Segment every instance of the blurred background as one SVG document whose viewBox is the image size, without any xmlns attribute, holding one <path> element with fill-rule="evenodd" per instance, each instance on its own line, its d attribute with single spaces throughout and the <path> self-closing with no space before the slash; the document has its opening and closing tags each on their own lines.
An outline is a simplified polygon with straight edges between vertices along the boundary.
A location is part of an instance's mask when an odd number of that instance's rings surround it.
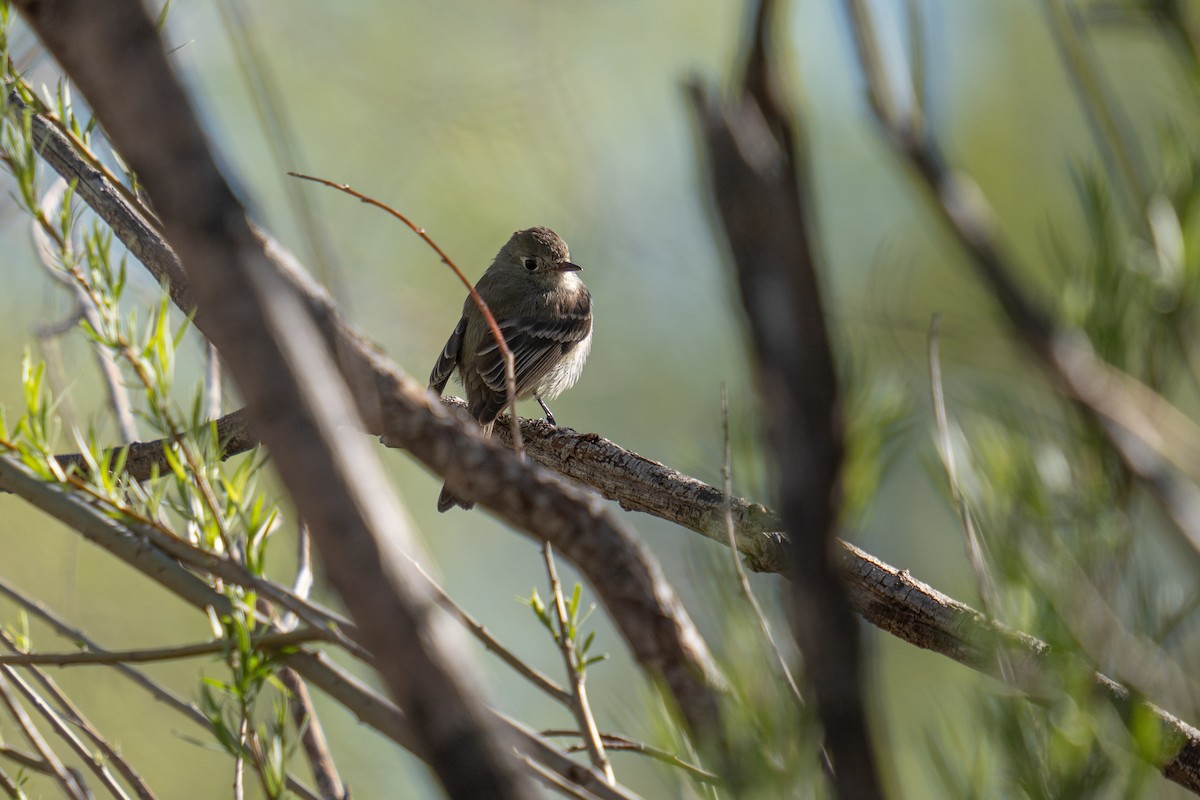
<svg viewBox="0 0 1200 800">
<path fill-rule="evenodd" d="M 294 251 L 333 292 L 347 315 L 414 377 L 424 380 L 460 312 L 464 290 L 423 243 L 395 220 L 344 195 L 285 177 L 291 169 L 346 183 L 400 210 L 426 229 L 474 280 L 513 230 L 543 224 L 564 235 L 595 299 L 596 325 L 591 359 L 578 385 L 552 406 L 561 425 L 592 432 L 710 483 L 719 483 L 722 455 L 720 384 L 730 386 L 734 492 L 771 504 L 740 314 L 683 89 L 689 79 L 726 87 L 743 33 L 746 4 L 713 0 L 355 2 L 174 0 L 164 33 L 230 177 L 259 220 Z M 879 136 L 866 108 L 840 2 L 796 0 L 777 33 L 788 93 L 804 118 L 823 254 L 826 302 L 854 398 L 890 420 L 860 469 L 861 496 L 848 515 L 846 538 L 961 601 L 979 602 L 932 444 L 926 349 L 931 316 L 940 312 L 946 392 L 951 407 L 995 403 L 1040 387 L 971 271 Z M 1040 1 L 913 0 L 921 22 L 913 28 L 904 3 L 872 3 L 892 70 L 908 70 L 916 42 L 929 119 L 954 164 L 973 174 L 998 213 L 1005 243 L 1027 268 L 1024 279 L 1054 301 L 1062 256 L 1087 247 L 1077 177 L 1097 156 Z M 187 642 L 209 635 L 204 621 L 19 501 L 0 497 L 0 571 L 114 649 Z M 454 597 L 515 651 L 554 676 L 562 669 L 552 642 L 520 599 L 546 583 L 536 545 L 480 513 L 435 513 L 439 481 L 399 451 L 383 454 L 424 541 L 426 561 Z M 870 686 L 885 769 L 903 797 L 941 796 L 927 742 L 969 719 L 967 695 L 985 680 L 949 661 L 865 628 Z M 113 432 L 82 336 L 38 343 L 33 331 L 67 313 L 69 300 L 36 263 L 25 219 L 14 209 L 0 218 L 6 287 L 0 296 L 6 334 L 0 342 L 0 403 L 19 410 L 21 350 L 46 358 L 67 424 Z M 106 670 L 78 669 L 58 676 L 164 797 L 225 797 L 230 779 L 228 760 L 190 730 L 164 737 L 153 703 Z M 1161 39 L 1143 29 L 1113 25 L 1094 40 L 1136 136 L 1150 149 L 1157 131 L 1196 120 Z M 723 659 L 737 661 L 728 552 L 665 522 L 629 515 Z M 356 798 L 437 796 L 419 764 L 318 697 L 335 757 Z M 627 659 L 618 636 L 598 612 L 596 648 L 614 656 L 588 673 L 600 728 L 656 740 L 653 691 Z M 537 727 L 567 726 L 567 714 L 478 651 L 492 702 Z M 674 797 L 678 787 L 636 756 L 616 755 L 617 774 L 647 797 Z M 194 697 L 196 661 L 148 670 Z M 194 341 L 182 350 L 180 387 L 197 381 L 203 356 Z M 285 582 L 292 561 L 289 524 L 279 532 L 272 558 Z M 778 578 L 753 579 L 779 630 Z M 153 303 L 158 288 L 131 266 L 136 296 Z M 283 124 L 282 136 L 263 120 L 270 103 Z M 33 63 L 33 81 L 54 76 L 45 60 Z M 1166 569 L 1162 591 L 1183 592 Z"/>
</svg>

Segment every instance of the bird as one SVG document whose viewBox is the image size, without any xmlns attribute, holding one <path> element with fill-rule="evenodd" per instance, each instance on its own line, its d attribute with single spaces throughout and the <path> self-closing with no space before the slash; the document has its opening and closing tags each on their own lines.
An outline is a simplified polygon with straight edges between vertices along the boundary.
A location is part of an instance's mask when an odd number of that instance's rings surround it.
<svg viewBox="0 0 1200 800">
<path fill-rule="evenodd" d="M 546 402 L 553 400 L 576 383 L 591 348 L 593 322 L 591 294 L 577 273 L 583 268 L 572 262 L 567 244 L 558 234 L 546 227 L 533 227 L 514 232 L 474 287 L 496 320 L 513 357 L 517 400 L 535 398 L 551 425 L 558 425 Z M 468 294 L 461 317 L 432 370 L 428 386 L 440 397 L 455 370 L 466 393 L 468 412 L 489 436 L 498 415 L 508 403 L 504 356 L 486 320 L 473 298 Z M 456 505 L 468 510 L 475 504 L 457 497 L 444 485 L 436 506 L 441 513 Z"/>
</svg>

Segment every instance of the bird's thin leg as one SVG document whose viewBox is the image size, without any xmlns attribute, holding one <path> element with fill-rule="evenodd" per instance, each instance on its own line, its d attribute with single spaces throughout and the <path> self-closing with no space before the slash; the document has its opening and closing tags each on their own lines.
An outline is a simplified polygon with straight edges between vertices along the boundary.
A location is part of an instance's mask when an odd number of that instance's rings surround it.
<svg viewBox="0 0 1200 800">
<path fill-rule="evenodd" d="M 557 427 L 557 423 L 551 411 L 545 402 L 535 393 L 535 399 L 544 412 L 546 420 L 552 425 Z"/>
</svg>

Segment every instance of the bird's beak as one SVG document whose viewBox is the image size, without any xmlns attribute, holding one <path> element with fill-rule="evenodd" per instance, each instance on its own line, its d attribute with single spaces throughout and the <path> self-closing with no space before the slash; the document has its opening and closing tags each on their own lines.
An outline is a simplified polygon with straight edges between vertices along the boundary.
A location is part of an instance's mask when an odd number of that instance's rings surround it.
<svg viewBox="0 0 1200 800">
<path fill-rule="evenodd" d="M 583 268 L 571 262 L 567 261 L 562 261 L 557 263 L 556 270 L 562 272 L 572 272 L 579 271 Z"/>
</svg>

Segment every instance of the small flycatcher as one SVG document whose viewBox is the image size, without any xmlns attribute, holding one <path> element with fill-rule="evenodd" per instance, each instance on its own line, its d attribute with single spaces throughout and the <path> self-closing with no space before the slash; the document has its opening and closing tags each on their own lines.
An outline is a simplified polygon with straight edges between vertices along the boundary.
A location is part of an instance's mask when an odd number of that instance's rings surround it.
<svg viewBox="0 0 1200 800">
<path fill-rule="evenodd" d="M 576 383 L 590 349 L 592 332 L 591 295 L 577 274 L 581 268 L 571 262 L 568 247 L 561 237 L 544 226 L 514 232 L 475 287 L 496 320 L 513 355 L 517 400 L 535 398 L 551 424 L 557 424 L 545 401 L 555 398 Z M 504 358 L 488 324 L 472 298 L 467 296 L 460 319 L 432 371 L 429 386 L 440 395 L 455 369 L 465 389 L 469 412 L 489 436 L 496 418 L 508 402 Z M 474 504 L 455 497 L 444 485 L 436 505 L 441 513 L 456 505 L 469 509 Z"/>
</svg>

